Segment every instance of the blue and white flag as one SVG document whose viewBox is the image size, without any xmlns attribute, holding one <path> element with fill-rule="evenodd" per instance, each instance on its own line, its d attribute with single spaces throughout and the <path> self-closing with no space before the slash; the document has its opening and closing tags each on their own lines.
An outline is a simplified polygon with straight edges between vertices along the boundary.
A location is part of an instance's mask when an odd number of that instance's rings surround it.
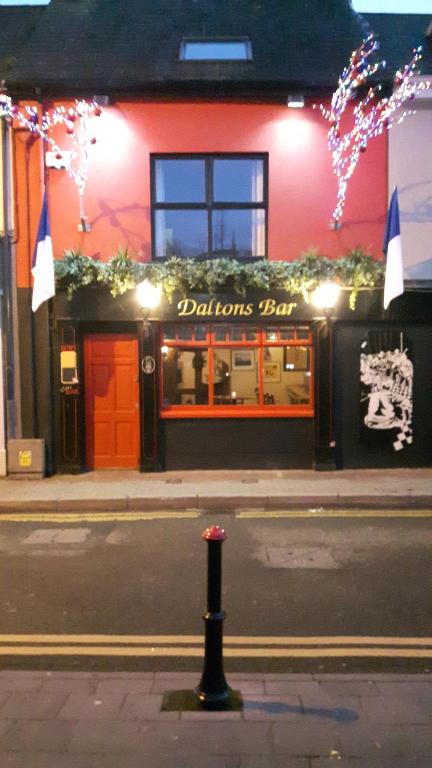
<svg viewBox="0 0 432 768">
<path fill-rule="evenodd" d="M 49 221 L 47 196 L 45 190 L 36 244 L 33 255 L 32 266 L 32 273 L 34 278 L 32 300 L 32 309 L 35 313 L 40 305 L 47 300 L 55 295 L 55 288 L 54 265 L 52 244 Z"/>
<path fill-rule="evenodd" d="M 383 250 L 386 255 L 386 267 L 384 291 L 384 308 L 386 310 L 392 299 L 404 293 L 403 269 L 401 239 L 399 211 L 397 191 L 397 187 L 395 187 L 391 199 L 387 219 Z"/>
</svg>

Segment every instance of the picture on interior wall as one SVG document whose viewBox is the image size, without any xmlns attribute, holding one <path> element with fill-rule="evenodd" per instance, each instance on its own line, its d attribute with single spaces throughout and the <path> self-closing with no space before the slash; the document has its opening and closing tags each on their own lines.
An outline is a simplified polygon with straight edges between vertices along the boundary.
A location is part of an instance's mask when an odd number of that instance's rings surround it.
<svg viewBox="0 0 432 768">
<path fill-rule="evenodd" d="M 280 362 L 276 361 L 276 362 L 264 362 L 263 378 L 264 382 L 272 382 L 279 383 L 281 380 L 281 371 Z"/>
<path fill-rule="evenodd" d="M 255 365 L 254 350 L 244 349 L 237 349 L 232 351 L 232 370 L 253 370 Z"/>
<path fill-rule="evenodd" d="M 413 405 L 413 367 L 409 341 L 403 331 L 371 331 L 361 345 L 360 364 L 360 379 L 361 383 L 360 402 L 360 433 L 362 442 L 367 442 L 370 447 L 381 450 L 385 447 L 400 451 L 413 443 L 412 421 Z"/>
<path fill-rule="evenodd" d="M 310 354 L 308 347 L 286 346 L 284 349 L 284 370 L 307 371 L 310 369 L 310 362 L 309 358 Z"/>
</svg>

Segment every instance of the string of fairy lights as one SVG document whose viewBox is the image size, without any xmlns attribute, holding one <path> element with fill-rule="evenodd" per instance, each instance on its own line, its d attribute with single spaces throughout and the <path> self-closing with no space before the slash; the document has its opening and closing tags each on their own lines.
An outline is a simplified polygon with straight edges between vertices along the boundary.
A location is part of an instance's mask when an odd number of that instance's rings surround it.
<svg viewBox="0 0 432 768">
<path fill-rule="evenodd" d="M 81 222 L 85 220 L 83 201 L 84 193 L 88 179 L 89 157 L 89 150 L 97 141 L 91 130 L 91 118 L 98 117 L 102 114 L 102 107 L 94 101 L 76 100 L 73 106 L 60 105 L 41 114 L 37 106 L 29 105 L 21 107 L 14 103 L 9 95 L 0 93 L 0 117 L 6 117 L 16 121 L 22 127 L 26 129 L 35 136 L 44 140 L 58 161 L 63 161 L 67 172 L 77 186 L 80 203 L 80 212 Z M 54 135 L 57 126 L 64 126 L 66 134 L 76 149 L 69 152 L 61 149 Z"/>
<path fill-rule="evenodd" d="M 368 83 L 375 74 L 386 67 L 385 60 L 376 60 L 375 55 L 379 48 L 379 44 L 372 32 L 351 55 L 348 66 L 344 70 L 339 78 L 337 88 L 333 94 L 330 108 L 318 104 L 322 116 L 329 122 L 328 145 L 332 159 L 332 167 L 338 183 L 337 198 L 330 225 L 335 229 L 339 229 L 344 209 L 349 181 L 358 163 L 361 153 L 365 153 L 369 141 L 393 126 L 402 122 L 406 117 L 415 113 L 414 109 L 408 107 L 401 111 L 404 104 L 412 102 L 419 92 L 432 87 L 432 81 L 418 80 L 419 72 L 418 65 L 422 56 L 421 47 L 412 50 L 412 59 L 395 73 L 393 93 L 389 96 L 382 96 L 382 84 L 367 87 Z M 341 121 L 348 106 L 353 100 L 357 100 L 353 110 L 350 126 L 346 131 L 342 129 Z M 366 89 L 366 93 L 362 99 L 358 97 Z"/>
</svg>

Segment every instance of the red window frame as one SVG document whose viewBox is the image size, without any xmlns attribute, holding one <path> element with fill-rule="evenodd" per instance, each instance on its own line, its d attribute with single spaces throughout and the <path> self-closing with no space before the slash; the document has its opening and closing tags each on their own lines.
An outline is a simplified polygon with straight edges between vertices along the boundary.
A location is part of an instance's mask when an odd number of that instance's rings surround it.
<svg viewBox="0 0 432 768">
<path fill-rule="evenodd" d="M 209 405 L 163 404 L 163 354 L 161 355 L 160 370 L 160 414 L 162 418 L 246 418 L 309 417 L 314 416 L 314 362 L 312 336 L 312 329 L 305 325 L 275 326 L 269 325 L 261 326 L 253 324 L 235 326 L 231 324 L 214 325 L 203 323 L 196 323 L 189 325 L 178 323 L 169 323 L 168 326 L 180 329 L 206 328 L 205 339 L 196 340 L 192 330 L 192 338 L 184 340 L 177 333 L 176 338 L 167 338 L 162 327 L 160 340 L 161 348 L 165 346 L 171 348 L 180 347 L 184 349 L 201 347 L 208 351 L 208 383 Z M 264 403 L 264 348 L 271 347 L 309 347 L 310 371 L 309 403 L 280 405 Z M 237 347 L 258 349 L 258 379 L 259 401 L 256 405 L 214 405 L 213 400 L 213 357 L 212 350 L 220 348 L 231 349 Z M 243 328 L 243 335 L 256 329 L 256 340 L 241 339 L 233 341 L 228 339 L 221 341 L 215 339 L 215 332 L 223 327 L 239 330 Z M 288 329 L 293 332 L 293 339 L 281 339 Z M 270 328 L 275 334 L 275 338 L 270 340 L 265 337 Z M 308 331 L 307 339 L 300 337 L 300 333 Z"/>
</svg>

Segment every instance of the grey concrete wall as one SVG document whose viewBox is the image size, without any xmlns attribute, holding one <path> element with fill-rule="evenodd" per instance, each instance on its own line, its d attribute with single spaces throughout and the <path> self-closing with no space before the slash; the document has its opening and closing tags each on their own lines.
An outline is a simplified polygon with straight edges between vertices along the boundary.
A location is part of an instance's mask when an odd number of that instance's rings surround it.
<svg viewBox="0 0 432 768">
<path fill-rule="evenodd" d="M 432 280 L 432 89 L 429 100 L 409 102 L 409 108 L 415 108 L 416 113 L 407 117 L 400 125 L 394 125 L 389 132 L 389 197 L 396 184 L 398 189 L 405 280 Z"/>
</svg>

